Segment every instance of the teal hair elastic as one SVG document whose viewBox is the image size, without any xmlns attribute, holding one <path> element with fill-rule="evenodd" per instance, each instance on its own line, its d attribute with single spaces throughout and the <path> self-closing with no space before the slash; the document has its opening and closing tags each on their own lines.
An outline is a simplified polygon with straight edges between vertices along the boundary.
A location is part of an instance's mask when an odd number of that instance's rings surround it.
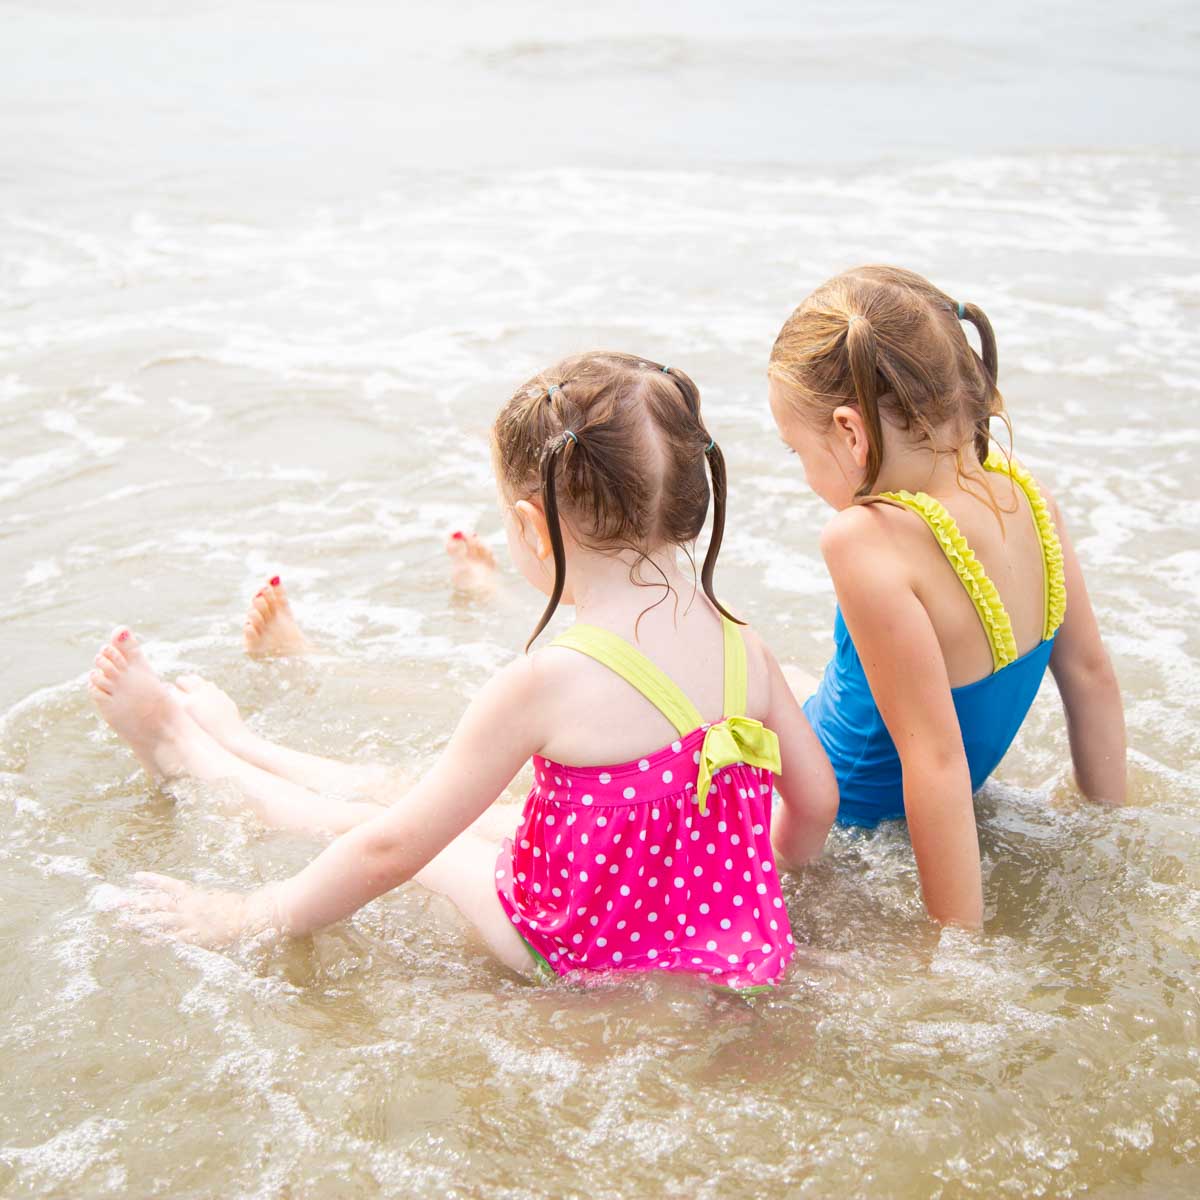
<svg viewBox="0 0 1200 1200">
<path fill-rule="evenodd" d="M 564 430 L 563 435 L 564 439 L 570 439 L 571 443 L 578 444 L 578 439 L 575 433 L 570 430 Z"/>
<path fill-rule="evenodd" d="M 712 451 L 715 445 L 715 439 L 711 439 L 705 448 L 705 452 L 706 454 Z"/>
<path fill-rule="evenodd" d="M 959 321 L 965 318 L 965 306 L 962 301 L 957 303 L 957 314 Z"/>
<path fill-rule="evenodd" d="M 665 365 L 660 368 L 662 373 L 670 374 L 671 368 L 669 365 Z"/>
<path fill-rule="evenodd" d="M 546 398 L 548 402 L 552 399 L 555 393 L 561 391 L 561 387 L 557 384 L 553 384 L 548 389 Z"/>
</svg>

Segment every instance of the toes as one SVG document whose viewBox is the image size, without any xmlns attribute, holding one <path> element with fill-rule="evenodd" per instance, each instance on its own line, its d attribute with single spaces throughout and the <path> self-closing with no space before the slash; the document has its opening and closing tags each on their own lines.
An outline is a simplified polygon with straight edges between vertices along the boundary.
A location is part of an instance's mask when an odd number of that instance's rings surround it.
<svg viewBox="0 0 1200 1200">
<path fill-rule="evenodd" d="M 125 656 L 112 645 L 104 645 L 95 659 L 97 667 L 102 667 L 108 664 L 119 670 L 127 666 Z"/>
<path fill-rule="evenodd" d="M 112 648 L 129 663 L 140 657 L 140 647 L 136 638 L 128 627 L 120 626 L 113 630 L 107 649 Z"/>
<path fill-rule="evenodd" d="M 468 541 L 470 556 L 474 559 L 488 565 L 494 565 L 495 559 L 489 547 L 476 535 L 471 535 Z"/>
<path fill-rule="evenodd" d="M 255 597 L 252 603 L 252 611 L 257 612 L 264 621 L 270 616 L 271 606 L 269 601 L 265 592 L 260 592 Z"/>
<path fill-rule="evenodd" d="M 464 559 L 490 566 L 496 565 L 494 555 L 477 534 L 455 531 L 446 538 L 445 549 L 450 558 Z"/>
<path fill-rule="evenodd" d="M 104 676 L 100 671 L 94 670 L 88 675 L 88 685 L 90 690 L 95 694 L 99 694 L 107 697 L 111 697 L 112 693 L 108 686 L 108 682 Z"/>
<path fill-rule="evenodd" d="M 186 674 L 178 677 L 175 681 L 176 686 L 181 690 L 185 692 L 191 692 L 196 690 L 203 686 L 206 681 L 200 676 L 193 674 Z"/>
</svg>

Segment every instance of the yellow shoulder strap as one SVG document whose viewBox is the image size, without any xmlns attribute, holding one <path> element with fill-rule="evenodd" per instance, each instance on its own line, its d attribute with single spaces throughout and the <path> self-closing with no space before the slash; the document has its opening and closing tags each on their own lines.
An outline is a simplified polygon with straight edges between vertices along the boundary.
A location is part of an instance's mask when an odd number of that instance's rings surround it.
<svg viewBox="0 0 1200 1200">
<path fill-rule="evenodd" d="M 984 465 L 988 470 L 1010 476 L 1022 489 L 1028 499 L 1042 547 L 1044 571 L 1044 639 L 1049 639 L 1061 625 L 1065 616 L 1066 600 L 1065 576 L 1061 544 L 1047 505 L 1031 475 L 1014 461 L 993 450 Z"/>
<path fill-rule="evenodd" d="M 703 725 L 703 718 L 674 682 L 645 656 L 619 636 L 596 626 L 576 625 L 559 635 L 551 644 L 572 649 L 593 658 L 624 679 L 660 710 L 682 736 Z"/>
<path fill-rule="evenodd" d="M 745 715 L 747 695 L 747 664 L 743 636 L 738 625 L 722 615 L 724 634 L 724 717 Z"/>
<path fill-rule="evenodd" d="M 972 601 L 989 641 L 993 660 L 993 673 L 1016 659 L 1018 654 L 1010 618 L 995 587 L 946 508 L 936 499 L 923 492 L 894 491 L 880 494 L 879 498 L 909 509 L 925 521 Z"/>
</svg>

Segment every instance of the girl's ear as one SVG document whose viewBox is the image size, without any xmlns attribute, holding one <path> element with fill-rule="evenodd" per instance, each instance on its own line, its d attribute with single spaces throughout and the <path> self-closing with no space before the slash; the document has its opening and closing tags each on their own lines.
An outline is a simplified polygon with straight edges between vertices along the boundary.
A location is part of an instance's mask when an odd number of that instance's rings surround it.
<svg viewBox="0 0 1200 1200">
<path fill-rule="evenodd" d="M 859 469 L 866 469 L 869 452 L 869 444 L 866 426 L 858 409 L 850 406 L 840 406 L 832 413 L 832 434 L 844 448 Z"/>
<path fill-rule="evenodd" d="M 531 546 L 538 559 L 543 561 L 551 555 L 551 545 L 546 517 L 539 504 L 528 500 L 520 500 L 513 505 L 513 509 L 521 526 L 522 536 Z"/>
</svg>

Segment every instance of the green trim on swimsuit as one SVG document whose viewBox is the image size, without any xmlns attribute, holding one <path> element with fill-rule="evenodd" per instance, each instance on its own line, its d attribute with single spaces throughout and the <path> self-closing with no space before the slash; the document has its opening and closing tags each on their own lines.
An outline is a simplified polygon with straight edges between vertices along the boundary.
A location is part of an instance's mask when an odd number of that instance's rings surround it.
<svg viewBox="0 0 1200 1200">
<path fill-rule="evenodd" d="M 538 979 L 545 982 L 558 980 L 558 975 L 548 961 L 522 936 L 521 941 L 533 960 L 535 968 L 535 973 Z"/>
<path fill-rule="evenodd" d="M 518 934 L 535 965 L 535 974 L 540 982 L 554 982 L 560 978 L 551 965 L 524 937 Z M 744 988 L 737 988 L 730 985 L 710 984 L 714 990 L 736 996 L 748 998 L 775 991 L 775 985 L 771 984 L 756 985 Z"/>
</svg>

